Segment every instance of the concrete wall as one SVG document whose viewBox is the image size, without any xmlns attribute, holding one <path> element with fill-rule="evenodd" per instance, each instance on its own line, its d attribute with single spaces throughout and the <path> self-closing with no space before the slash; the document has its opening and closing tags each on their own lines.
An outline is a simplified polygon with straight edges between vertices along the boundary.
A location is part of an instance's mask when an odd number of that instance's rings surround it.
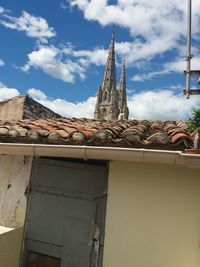
<svg viewBox="0 0 200 267">
<path fill-rule="evenodd" d="M 25 156 L 11 156 L 1 155 L 0 158 L 0 225 L 8 227 L 19 227 L 24 225 L 25 214 L 26 210 L 27 199 L 25 195 L 25 191 L 29 183 L 30 176 L 31 172 L 32 162 L 32 158 Z"/>
<path fill-rule="evenodd" d="M 9 231 L 5 231 L 4 233 L 1 232 L 1 228 L 0 231 L 0 266 L 5 267 L 19 267 L 20 257 L 21 248 L 23 233 L 23 227 L 15 229 Z"/>
<path fill-rule="evenodd" d="M 104 254 L 104 267 L 148 267 L 196 267 L 200 266 L 200 170 L 195 170 L 184 167 L 168 165 L 148 164 L 139 164 L 119 162 L 111 162 L 110 166 L 106 226 L 106 232 Z"/>
</svg>

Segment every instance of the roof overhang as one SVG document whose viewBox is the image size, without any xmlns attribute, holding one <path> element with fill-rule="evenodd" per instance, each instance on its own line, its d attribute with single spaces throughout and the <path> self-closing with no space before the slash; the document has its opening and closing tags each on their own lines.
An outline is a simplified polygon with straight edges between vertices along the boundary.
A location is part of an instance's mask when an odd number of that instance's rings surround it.
<svg viewBox="0 0 200 267">
<path fill-rule="evenodd" d="M 0 143 L 0 155 L 22 155 L 54 157 L 71 158 L 75 158 L 87 160 L 92 159 L 98 160 L 121 161 L 135 162 L 156 163 L 164 164 L 183 165 L 187 166 L 191 168 L 200 169 L 200 155 L 196 154 L 195 155 L 189 154 L 184 153 L 180 151 L 154 150 L 150 149 L 119 148 L 115 147 L 106 147 L 84 146 L 55 145 L 41 144 L 30 144 Z"/>
</svg>

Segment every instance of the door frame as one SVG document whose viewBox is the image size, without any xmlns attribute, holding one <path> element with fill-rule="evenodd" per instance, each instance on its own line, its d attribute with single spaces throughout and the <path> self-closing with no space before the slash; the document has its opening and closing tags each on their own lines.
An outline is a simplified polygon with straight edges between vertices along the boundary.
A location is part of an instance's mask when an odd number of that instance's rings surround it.
<svg viewBox="0 0 200 267">
<path fill-rule="evenodd" d="M 27 191 L 27 204 L 25 224 L 24 242 L 21 260 L 21 266 L 25 266 L 25 259 L 27 251 L 25 247 L 26 233 L 27 226 L 29 214 L 31 199 L 32 183 L 34 178 L 37 173 L 38 169 L 38 165 L 45 163 L 46 164 L 54 165 L 63 167 L 63 166 L 76 169 L 78 167 L 85 170 L 95 170 L 96 167 L 103 166 L 104 170 L 104 190 L 101 194 L 97 195 L 95 200 L 97 204 L 98 208 L 101 208 L 101 217 L 97 216 L 96 221 L 96 225 L 98 224 L 101 234 L 99 237 L 98 243 L 99 247 L 98 250 L 97 263 L 90 266 L 99 267 L 103 267 L 103 251 L 105 235 L 106 208 L 107 200 L 108 178 L 108 165 L 106 161 L 92 161 L 86 162 L 81 160 L 73 159 L 68 160 L 64 158 L 33 158 L 32 169 L 30 180 L 29 187 Z M 96 242 L 97 235 L 97 231 L 95 231 L 97 227 L 94 228 L 95 237 L 92 239 Z M 94 244 L 94 248 L 97 246 Z"/>
</svg>

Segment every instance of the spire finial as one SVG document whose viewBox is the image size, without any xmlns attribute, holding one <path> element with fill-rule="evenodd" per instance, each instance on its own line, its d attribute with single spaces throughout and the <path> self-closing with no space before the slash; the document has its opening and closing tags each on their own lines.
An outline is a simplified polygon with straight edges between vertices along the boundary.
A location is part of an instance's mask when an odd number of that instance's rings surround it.
<svg viewBox="0 0 200 267">
<path fill-rule="evenodd" d="M 128 119 L 129 112 L 128 109 L 127 105 L 126 88 L 126 70 L 125 61 L 123 58 L 122 62 L 121 79 L 120 77 L 119 91 L 118 89 L 119 95 L 119 100 L 118 105 L 119 103 L 119 108 L 120 114 L 123 114 L 124 118 L 124 119 Z"/>
<path fill-rule="evenodd" d="M 112 40 L 115 40 L 115 32 L 113 30 L 112 35 Z"/>
<path fill-rule="evenodd" d="M 115 43 L 115 34 L 114 29 L 112 33 L 111 44 L 114 45 Z"/>
<path fill-rule="evenodd" d="M 112 30 L 112 37 L 116 38 L 115 37 L 115 25 L 113 23 Z"/>
</svg>

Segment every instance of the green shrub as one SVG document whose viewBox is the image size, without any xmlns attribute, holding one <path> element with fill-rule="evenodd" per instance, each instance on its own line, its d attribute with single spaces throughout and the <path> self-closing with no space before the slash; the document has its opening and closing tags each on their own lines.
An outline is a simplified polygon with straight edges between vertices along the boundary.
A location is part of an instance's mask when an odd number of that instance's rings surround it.
<svg viewBox="0 0 200 267">
<path fill-rule="evenodd" d="M 198 110 L 194 110 L 192 113 L 191 119 L 190 117 L 188 121 L 188 126 L 186 130 L 189 132 L 191 132 L 195 131 L 199 133 L 200 133 L 200 109 L 196 109 Z"/>
</svg>

